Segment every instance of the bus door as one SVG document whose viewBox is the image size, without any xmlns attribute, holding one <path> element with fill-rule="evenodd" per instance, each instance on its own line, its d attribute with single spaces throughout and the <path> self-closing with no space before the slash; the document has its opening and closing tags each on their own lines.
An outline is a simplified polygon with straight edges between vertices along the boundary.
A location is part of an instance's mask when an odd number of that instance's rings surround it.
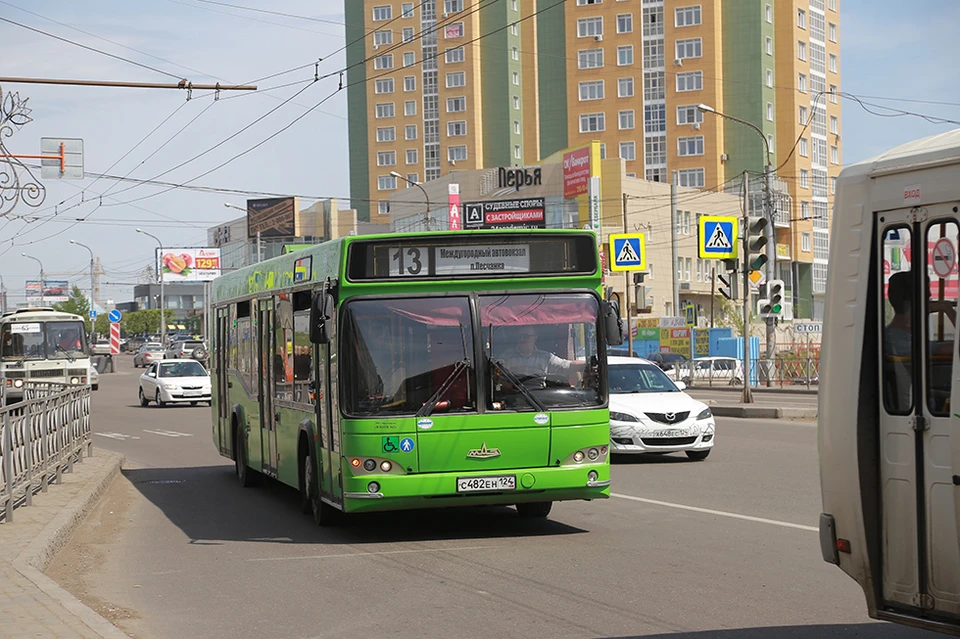
<svg viewBox="0 0 960 639">
<path fill-rule="evenodd" d="M 325 398 L 324 407 L 327 419 L 323 421 L 324 439 L 327 444 L 324 454 L 324 480 L 330 488 L 330 499 L 337 503 L 342 503 L 341 450 L 341 441 L 339 417 L 338 362 L 338 332 L 337 309 L 332 295 L 327 295 L 327 329 L 330 343 L 320 346 L 321 358 L 317 367 L 324 372 L 326 386 L 320 386 L 323 390 Z"/>
<path fill-rule="evenodd" d="M 276 426 L 273 397 L 275 382 L 275 356 L 273 344 L 275 313 L 272 299 L 258 300 L 258 328 L 257 333 L 260 368 L 259 383 L 262 471 L 265 475 L 277 477 L 277 455 Z"/>
<path fill-rule="evenodd" d="M 960 621 L 960 544 L 958 534 L 958 489 L 952 479 L 958 472 L 951 459 L 951 390 L 955 348 L 958 287 L 957 262 L 958 221 L 951 204 L 879 213 L 879 256 L 880 342 L 881 401 L 879 427 L 882 538 L 882 597 L 884 607 L 912 615 Z"/>
<path fill-rule="evenodd" d="M 215 321 L 214 356 L 214 364 L 216 376 L 216 387 L 212 400 L 216 402 L 217 414 L 217 439 L 219 450 L 225 454 L 231 453 L 230 412 L 231 403 L 228 390 L 230 351 L 232 346 L 229 341 L 230 331 L 230 314 L 228 308 L 221 308 L 216 311 Z"/>
</svg>

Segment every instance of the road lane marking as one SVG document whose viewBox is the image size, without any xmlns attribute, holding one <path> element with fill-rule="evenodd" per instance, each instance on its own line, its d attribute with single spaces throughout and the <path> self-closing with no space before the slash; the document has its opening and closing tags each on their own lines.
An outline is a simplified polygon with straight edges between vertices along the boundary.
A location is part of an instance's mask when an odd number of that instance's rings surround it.
<svg viewBox="0 0 960 639">
<path fill-rule="evenodd" d="M 494 549 L 498 546 L 470 546 L 468 547 L 440 548 L 432 549 L 420 549 L 368 552 L 337 554 L 302 556 L 257 558 L 247 559 L 248 562 L 276 561 L 341 558 L 385 555 L 419 553 L 442 552 L 449 552 L 465 550 Z"/>
<path fill-rule="evenodd" d="M 182 433 L 177 431 L 173 431 L 161 429 L 151 430 L 145 428 L 143 432 L 151 434 L 169 437 L 190 437 L 194 434 Z"/>
<path fill-rule="evenodd" d="M 102 433 L 104 432 L 94 432 L 93 434 L 108 438 L 120 440 L 133 439 L 140 439 L 140 436 L 135 436 L 112 432 Z"/>
<path fill-rule="evenodd" d="M 734 513 L 703 508 L 637 497 L 623 494 L 611 493 L 612 497 L 620 498 L 655 505 L 725 517 L 758 523 L 763 523 L 783 527 L 796 529 L 813 532 L 820 532 L 817 527 L 770 519 L 751 516 Z"/>
</svg>

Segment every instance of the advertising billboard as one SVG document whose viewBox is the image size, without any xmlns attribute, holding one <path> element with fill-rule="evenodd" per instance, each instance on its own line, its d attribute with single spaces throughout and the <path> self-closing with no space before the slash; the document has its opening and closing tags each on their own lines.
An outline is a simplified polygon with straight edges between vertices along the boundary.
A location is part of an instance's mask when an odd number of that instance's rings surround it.
<svg viewBox="0 0 960 639">
<path fill-rule="evenodd" d="M 173 248 L 156 251 L 158 272 L 162 274 L 164 283 L 181 283 L 186 282 L 209 281 L 214 279 L 220 275 L 220 248 Z"/>
<path fill-rule="evenodd" d="M 43 290 L 42 301 L 44 305 L 50 305 L 56 303 L 66 302 L 69 298 L 70 286 L 68 281 L 54 280 L 45 280 Z M 26 282 L 25 287 L 25 298 L 27 303 L 39 305 L 41 302 L 41 287 L 39 279 L 35 281 L 31 280 Z"/>
<path fill-rule="evenodd" d="M 294 237 L 296 233 L 296 218 L 298 211 L 298 200 L 294 197 L 247 200 L 247 210 L 248 238 L 256 238 L 259 231 L 261 237 Z"/>
<path fill-rule="evenodd" d="M 591 174 L 591 147 L 586 147 L 563 154 L 563 171 L 564 198 L 574 198 L 588 192 L 588 185 Z"/>
<path fill-rule="evenodd" d="M 502 200 L 467 203 L 463 205 L 464 226 L 469 229 L 484 229 L 527 228 L 536 229 L 545 228 L 544 198 L 523 198 L 525 199 Z"/>
</svg>

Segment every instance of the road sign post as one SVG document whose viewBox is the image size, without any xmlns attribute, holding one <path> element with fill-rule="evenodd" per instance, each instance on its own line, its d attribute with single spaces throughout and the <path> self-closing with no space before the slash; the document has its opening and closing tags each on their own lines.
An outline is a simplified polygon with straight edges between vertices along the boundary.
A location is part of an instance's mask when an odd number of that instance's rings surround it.
<svg viewBox="0 0 960 639">
<path fill-rule="evenodd" d="M 120 338 L 120 328 L 119 323 L 110 323 L 110 354 L 115 355 L 119 354 Z"/>
</svg>

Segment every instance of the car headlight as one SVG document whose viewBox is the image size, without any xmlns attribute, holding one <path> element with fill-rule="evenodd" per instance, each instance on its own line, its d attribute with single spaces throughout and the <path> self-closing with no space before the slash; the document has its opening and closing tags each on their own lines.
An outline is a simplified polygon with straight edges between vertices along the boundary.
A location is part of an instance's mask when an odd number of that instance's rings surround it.
<svg viewBox="0 0 960 639">
<path fill-rule="evenodd" d="M 627 422 L 639 422 L 640 420 L 636 417 L 630 414 L 612 411 L 610 413 L 610 418 L 611 420 Z"/>
<path fill-rule="evenodd" d="M 179 390 L 179 386 L 175 384 L 165 384 L 164 383 L 163 388 L 167 390 Z"/>
<path fill-rule="evenodd" d="M 704 420 L 708 419 L 712 417 L 712 413 L 709 407 L 708 407 L 699 414 L 696 419 L 699 420 Z"/>
</svg>

